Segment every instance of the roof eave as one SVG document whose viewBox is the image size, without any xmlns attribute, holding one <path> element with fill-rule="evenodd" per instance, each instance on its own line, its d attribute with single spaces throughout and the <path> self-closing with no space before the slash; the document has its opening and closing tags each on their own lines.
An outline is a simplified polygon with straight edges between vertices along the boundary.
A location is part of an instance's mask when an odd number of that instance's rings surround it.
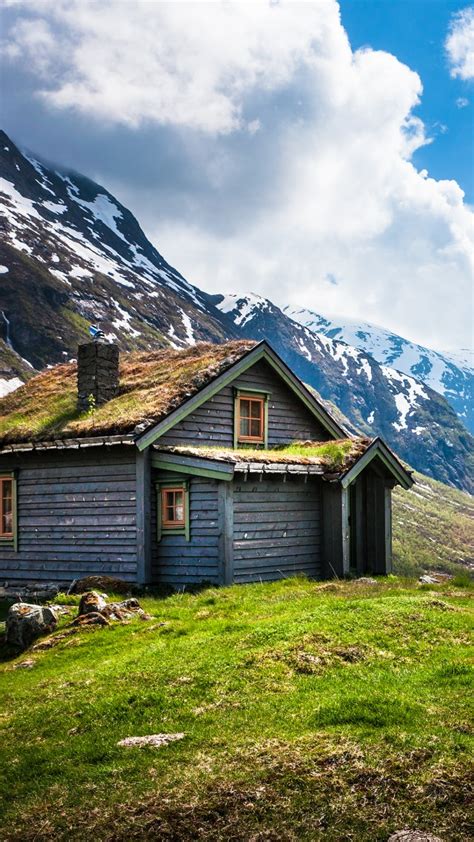
<svg viewBox="0 0 474 842">
<path fill-rule="evenodd" d="M 347 488 L 368 465 L 372 462 L 374 458 L 379 458 L 390 472 L 394 478 L 396 482 L 406 490 L 410 489 L 414 484 L 414 480 L 410 472 L 406 470 L 402 464 L 381 438 L 378 437 L 374 439 L 366 450 L 339 480 L 343 488 Z"/>
<path fill-rule="evenodd" d="M 9 455 L 24 452 L 41 452 L 53 450 L 61 450 L 82 449 L 92 447 L 103 446 L 130 445 L 135 446 L 135 440 L 132 434 L 114 435 L 99 434 L 92 437 L 74 437 L 41 441 L 32 440 L 23 442 L 19 441 L 10 443 L 6 442 L 0 446 L 0 455 Z"/>
</svg>

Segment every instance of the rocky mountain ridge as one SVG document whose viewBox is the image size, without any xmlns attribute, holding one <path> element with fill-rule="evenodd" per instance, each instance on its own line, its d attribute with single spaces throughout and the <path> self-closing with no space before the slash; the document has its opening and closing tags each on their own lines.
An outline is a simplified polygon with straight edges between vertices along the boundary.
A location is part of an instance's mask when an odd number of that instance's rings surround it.
<svg viewBox="0 0 474 842">
<path fill-rule="evenodd" d="M 284 313 L 312 331 L 346 343 L 367 353 L 383 365 L 396 369 L 417 379 L 446 398 L 470 432 L 474 434 L 474 350 L 465 349 L 458 352 L 436 351 L 410 341 L 382 327 L 353 319 L 326 316 L 307 309 L 292 308 L 287 306 L 282 309 Z"/>
</svg>

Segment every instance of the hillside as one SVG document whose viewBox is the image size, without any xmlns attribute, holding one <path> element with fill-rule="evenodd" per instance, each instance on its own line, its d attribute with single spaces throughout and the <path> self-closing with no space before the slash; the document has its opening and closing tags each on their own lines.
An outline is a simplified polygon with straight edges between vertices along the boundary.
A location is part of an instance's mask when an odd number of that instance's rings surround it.
<svg viewBox="0 0 474 842">
<path fill-rule="evenodd" d="M 14 661 L 5 651 L 0 669 L 0 760 L 5 780 L 0 793 L 4 842 L 52 839 L 76 842 L 92 837 L 107 842 L 126 840 L 198 841 L 333 842 L 385 842 L 392 832 L 408 827 L 434 833 L 446 842 L 468 842 L 470 836 L 469 805 L 472 800 L 472 703 L 469 656 L 472 609 L 469 591 L 449 585 L 430 590 L 394 579 L 376 584 L 314 583 L 297 578 L 274 584 L 239 586 L 156 599 L 148 597 L 140 601 L 152 619 L 72 630 L 67 627 L 78 606 L 62 617 L 60 630 Z M 126 737 L 161 733 L 182 737 L 163 748 L 125 748 L 116 744 Z"/>
<path fill-rule="evenodd" d="M 409 492 L 396 487 L 393 494 L 393 543 L 394 571 L 400 575 L 418 575 L 425 571 L 435 570 L 449 572 L 458 572 L 463 567 L 474 574 L 474 498 L 470 495 L 449 487 L 418 473 L 414 473 L 415 484 Z"/>
<path fill-rule="evenodd" d="M 0 132 L 0 232 L 0 394 L 13 389 L 37 369 L 75 358 L 78 342 L 88 338 L 88 324 L 99 323 L 106 336 L 124 351 L 188 347 L 201 340 L 217 343 L 230 339 L 267 339 L 298 375 L 349 418 L 351 428 L 369 436 L 380 435 L 412 466 L 454 486 L 474 491 L 474 442 L 444 398 L 417 379 L 377 363 L 373 357 L 353 347 L 310 331 L 269 302 L 254 296 L 209 296 L 188 282 L 147 239 L 134 216 L 109 191 L 81 175 L 48 165 L 19 150 L 5 134 Z"/>
<path fill-rule="evenodd" d="M 469 431 L 474 434 L 474 350 L 469 348 L 457 353 L 435 351 L 410 341 L 379 326 L 347 318 L 330 318 L 307 309 L 297 309 L 286 306 L 283 310 L 287 315 L 312 331 L 343 342 L 360 349 L 371 356 L 380 363 L 414 377 L 445 397 Z"/>
</svg>

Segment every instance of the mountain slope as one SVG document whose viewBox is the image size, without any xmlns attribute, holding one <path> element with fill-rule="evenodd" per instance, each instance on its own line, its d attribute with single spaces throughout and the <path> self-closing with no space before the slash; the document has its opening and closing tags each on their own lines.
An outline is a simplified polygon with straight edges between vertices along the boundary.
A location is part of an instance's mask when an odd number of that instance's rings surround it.
<svg viewBox="0 0 474 842">
<path fill-rule="evenodd" d="M 170 266 L 146 238 L 134 216 L 103 188 L 79 174 L 53 169 L 21 153 L 3 131 L 0 135 L 0 197 L 2 201 L 0 259 L 1 307 L 5 341 L 6 335 L 5 318 L 9 321 L 9 348 L 38 368 L 75 354 L 78 341 L 86 337 L 89 323 L 98 321 L 109 338 L 118 340 L 123 349 L 146 348 L 151 345 L 181 347 L 199 340 L 221 341 L 229 336 L 228 326 L 224 327 L 219 313 L 202 294 Z"/>
<path fill-rule="evenodd" d="M 361 349 L 382 364 L 389 366 L 414 377 L 445 397 L 471 433 L 474 433 L 474 362 L 472 349 L 456 353 L 434 351 L 404 338 L 376 325 L 349 319 L 331 318 L 316 313 L 310 310 L 286 307 L 282 310 L 287 315 L 312 331 L 347 343 Z"/>
<path fill-rule="evenodd" d="M 372 357 L 360 350 L 311 331 L 292 319 L 268 300 L 252 294 L 242 295 L 213 296 L 212 300 L 245 338 L 262 339 L 267 338 L 303 380 L 318 391 L 322 398 L 335 404 L 349 420 L 352 429 L 371 436 L 380 435 L 404 459 L 418 470 L 445 482 L 473 491 L 474 441 L 444 398 L 414 378 L 389 367 L 379 365 Z"/>
<path fill-rule="evenodd" d="M 421 474 L 415 473 L 415 484 L 411 490 L 406 492 L 398 486 L 393 492 L 393 555 L 394 571 L 400 575 L 418 575 L 424 571 L 434 571 L 459 572 L 462 567 L 474 574 L 474 497 L 447 486 Z"/>
</svg>

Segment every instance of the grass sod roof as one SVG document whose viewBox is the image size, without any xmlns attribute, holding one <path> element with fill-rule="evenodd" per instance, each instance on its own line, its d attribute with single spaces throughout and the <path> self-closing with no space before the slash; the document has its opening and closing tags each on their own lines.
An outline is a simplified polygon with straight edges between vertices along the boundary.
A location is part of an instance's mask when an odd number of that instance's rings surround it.
<svg viewBox="0 0 474 842">
<path fill-rule="evenodd" d="M 43 372 L 18 389 L 0 400 L 0 445 L 10 443 L 132 433 L 139 424 L 155 425 L 173 410 L 237 362 L 258 343 L 247 341 L 233 341 L 220 345 L 203 342 L 184 350 L 163 350 L 122 354 L 120 358 L 120 383 L 118 396 L 91 412 L 79 413 L 77 406 L 77 363 L 61 364 Z"/>
<path fill-rule="evenodd" d="M 166 446 L 154 445 L 157 452 L 207 459 L 235 464 L 242 463 L 301 465 L 321 466 L 325 473 L 332 473 L 343 474 L 350 469 L 365 452 L 374 440 L 363 437 L 348 438 L 325 442 L 302 441 L 283 446 L 279 446 L 269 449 L 204 447 L 188 446 Z"/>
</svg>

